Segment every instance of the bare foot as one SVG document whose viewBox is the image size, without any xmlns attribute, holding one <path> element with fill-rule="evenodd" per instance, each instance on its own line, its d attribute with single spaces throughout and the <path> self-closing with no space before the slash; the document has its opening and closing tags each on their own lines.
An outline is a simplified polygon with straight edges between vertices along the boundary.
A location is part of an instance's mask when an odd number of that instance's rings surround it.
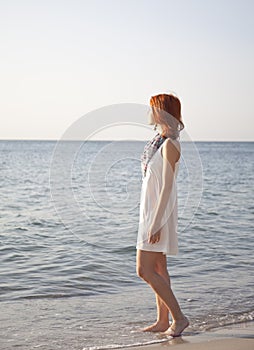
<svg viewBox="0 0 254 350">
<path fill-rule="evenodd" d="M 168 329 L 169 329 L 170 324 L 167 322 L 158 322 L 154 323 L 154 324 L 143 329 L 141 330 L 144 332 L 164 332 Z"/>
<path fill-rule="evenodd" d="M 174 321 L 173 322 L 171 326 L 166 330 L 165 334 L 173 337 L 177 337 L 181 335 L 181 334 L 184 330 L 186 328 L 189 326 L 189 321 L 187 317 L 185 315 L 184 318 L 180 320 Z"/>
</svg>

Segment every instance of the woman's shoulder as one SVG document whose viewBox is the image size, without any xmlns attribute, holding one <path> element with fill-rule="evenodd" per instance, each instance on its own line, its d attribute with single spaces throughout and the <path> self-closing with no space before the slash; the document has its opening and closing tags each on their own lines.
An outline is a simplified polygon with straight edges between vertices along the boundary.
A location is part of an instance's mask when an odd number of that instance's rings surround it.
<svg viewBox="0 0 254 350">
<path fill-rule="evenodd" d="M 180 158 L 181 154 L 181 146 L 179 140 L 175 140 L 170 138 L 168 138 L 163 142 L 165 149 L 167 158 L 169 156 L 174 158 L 177 163 Z"/>
</svg>

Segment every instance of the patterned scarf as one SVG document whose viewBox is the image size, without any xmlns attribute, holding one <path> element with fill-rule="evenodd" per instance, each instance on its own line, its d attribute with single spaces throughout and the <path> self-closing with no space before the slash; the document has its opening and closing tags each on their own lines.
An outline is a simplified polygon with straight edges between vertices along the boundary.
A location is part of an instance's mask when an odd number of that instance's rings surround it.
<svg viewBox="0 0 254 350">
<path fill-rule="evenodd" d="M 155 153 L 161 145 L 166 139 L 167 138 L 163 136 L 159 133 L 157 133 L 153 138 L 153 139 L 147 142 L 144 148 L 143 154 L 141 156 L 141 165 L 143 180 L 146 175 L 147 167 L 149 162 Z"/>
</svg>

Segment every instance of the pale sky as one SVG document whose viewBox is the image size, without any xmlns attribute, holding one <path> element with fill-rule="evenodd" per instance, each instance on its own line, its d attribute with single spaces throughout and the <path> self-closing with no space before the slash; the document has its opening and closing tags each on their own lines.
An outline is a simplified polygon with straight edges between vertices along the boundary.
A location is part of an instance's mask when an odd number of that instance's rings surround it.
<svg viewBox="0 0 254 350">
<path fill-rule="evenodd" d="M 254 57 L 254 0 L 72 0 L 0 0 L 0 24 L 1 36 L 0 55 L 1 59 L 0 76 L 1 99 L 0 110 L 1 125 L 0 132 L 0 139 L 59 139 L 70 125 L 87 113 L 108 105 L 126 103 L 149 104 L 150 96 L 160 93 L 175 92 L 182 102 L 182 114 L 186 132 L 195 141 L 254 141 L 254 71 L 253 67 Z M 120 138 L 129 138 L 132 129 L 126 125 L 117 133 Z M 140 139 L 147 139 L 146 132 L 139 127 Z"/>
</svg>

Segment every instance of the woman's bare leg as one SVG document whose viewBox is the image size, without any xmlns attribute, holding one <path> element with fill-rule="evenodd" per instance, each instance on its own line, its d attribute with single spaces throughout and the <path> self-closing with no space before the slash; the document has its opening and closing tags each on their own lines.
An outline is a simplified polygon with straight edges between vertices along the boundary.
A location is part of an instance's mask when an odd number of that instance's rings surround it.
<svg viewBox="0 0 254 350">
<path fill-rule="evenodd" d="M 167 307 L 163 301 L 156 292 L 155 294 L 156 298 L 157 312 L 157 321 L 153 324 L 143 329 L 143 331 L 158 332 L 162 332 L 167 331 L 170 325 L 169 318 L 169 311 Z M 166 255 L 162 254 L 160 259 L 159 259 L 157 263 L 156 270 L 165 280 L 166 282 L 169 286 L 170 288 L 170 278 L 167 269 Z"/>
<path fill-rule="evenodd" d="M 158 262 L 161 258 L 162 253 L 154 252 L 147 251 L 137 250 L 137 274 L 148 283 L 151 287 L 164 303 L 167 307 L 172 316 L 173 322 L 171 326 L 167 331 L 169 335 L 175 336 L 179 336 L 184 329 L 189 325 L 188 319 L 184 316 L 170 286 L 161 275 L 157 273 L 156 267 L 158 264 Z"/>
</svg>

